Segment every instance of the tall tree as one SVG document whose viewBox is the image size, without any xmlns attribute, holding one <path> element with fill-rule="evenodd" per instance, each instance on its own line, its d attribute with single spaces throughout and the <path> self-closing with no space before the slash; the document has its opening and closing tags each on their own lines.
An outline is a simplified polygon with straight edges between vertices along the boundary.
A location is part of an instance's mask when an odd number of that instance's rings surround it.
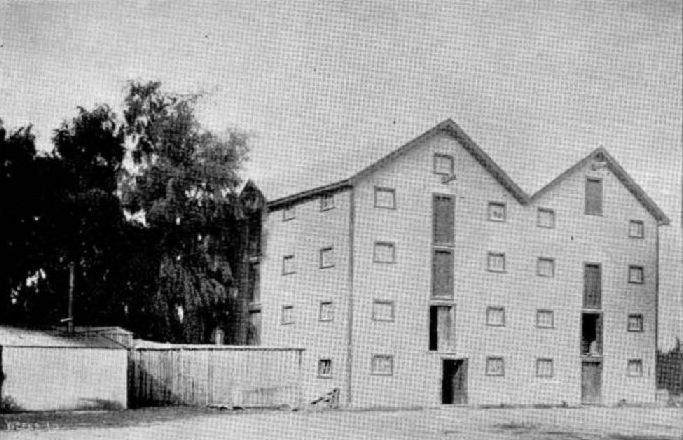
<svg viewBox="0 0 683 440">
<path fill-rule="evenodd" d="M 4 261 L 0 284 L 0 320 L 6 322 L 15 316 L 15 306 L 20 292 L 25 286 L 26 281 L 35 271 L 35 264 L 31 261 L 35 245 L 36 223 L 39 217 L 38 190 L 35 140 L 30 126 L 7 132 L 0 119 L 0 196 L 3 202 L 2 214 L 0 218 L 1 225 L 0 254 L 4 256 Z"/>
<path fill-rule="evenodd" d="M 75 307 L 84 324 L 107 315 L 109 311 L 102 307 L 107 302 L 111 292 L 106 289 L 111 263 L 117 261 L 111 251 L 119 239 L 124 218 L 122 209 L 116 193 L 117 175 L 121 168 L 124 152 L 124 135 L 117 125 L 116 116 L 107 105 L 100 105 L 90 111 L 80 108 L 76 117 L 61 124 L 53 136 L 54 150 L 37 161 L 31 179 L 40 182 L 39 190 L 32 201 L 39 203 L 33 240 L 33 269 L 37 272 L 31 289 L 25 289 L 19 304 L 23 310 L 25 323 L 40 324 L 53 324 L 72 313 L 71 301 L 67 301 L 67 292 L 70 298 L 81 293 Z"/>
<path fill-rule="evenodd" d="M 234 131 L 223 137 L 201 128 L 194 115 L 198 95 L 181 96 L 162 92 L 158 82 L 144 83 L 131 83 L 125 102 L 126 131 L 133 146 L 133 158 L 138 169 L 124 189 L 126 207 L 132 212 L 143 212 L 148 225 L 158 239 L 159 259 L 157 277 L 157 288 L 152 301 L 157 322 L 162 328 L 157 329 L 165 339 L 182 342 L 206 342 L 215 328 L 228 328 L 234 305 L 230 292 L 237 287 L 232 274 L 239 240 L 237 229 L 241 214 L 237 193 L 240 182 L 238 171 L 247 153 L 246 136 Z"/>
</svg>

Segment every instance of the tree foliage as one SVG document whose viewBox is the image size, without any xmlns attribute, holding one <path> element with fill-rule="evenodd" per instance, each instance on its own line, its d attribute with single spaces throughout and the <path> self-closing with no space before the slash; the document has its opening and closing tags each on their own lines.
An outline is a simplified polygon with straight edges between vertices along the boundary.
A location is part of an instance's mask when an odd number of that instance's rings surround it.
<svg viewBox="0 0 683 440">
<path fill-rule="evenodd" d="M 156 321 L 167 326 L 163 331 L 168 339 L 187 342 L 203 342 L 209 339 L 212 330 L 217 327 L 226 327 L 234 311 L 230 291 L 236 287 L 233 271 L 238 245 L 238 224 L 241 214 L 237 192 L 240 181 L 238 172 L 246 153 L 246 136 L 233 132 L 223 137 L 202 129 L 194 116 L 198 95 L 182 96 L 162 93 L 159 83 L 132 83 L 126 101 L 126 131 L 133 145 L 133 157 L 139 171 L 125 184 L 124 199 L 127 209 L 143 212 L 147 223 L 159 241 L 158 285 L 154 300 Z"/>
<path fill-rule="evenodd" d="M 239 170 L 248 148 L 245 135 L 233 131 L 221 136 L 201 128 L 194 114 L 200 95 L 180 95 L 163 92 L 159 82 L 129 84 L 122 120 L 106 105 L 99 105 L 90 110 L 79 108 L 75 117 L 63 122 L 54 132 L 52 153 L 37 154 L 31 126 L 6 133 L 0 121 L 0 161 L 3 204 L 1 252 L 8 262 L 0 280 L 0 322 L 40 325 L 56 324 L 65 317 L 71 270 L 75 283 L 75 319 L 77 324 L 122 325 L 149 339 L 185 342 L 206 342 L 215 328 L 229 329 L 235 312 L 232 293 L 236 287 L 233 271 L 238 258 L 239 230 L 242 214 L 237 193 L 240 183 Z M 130 148 L 133 166 L 123 167 L 127 144 Z M 134 216 L 126 221 L 125 211 Z"/>
</svg>

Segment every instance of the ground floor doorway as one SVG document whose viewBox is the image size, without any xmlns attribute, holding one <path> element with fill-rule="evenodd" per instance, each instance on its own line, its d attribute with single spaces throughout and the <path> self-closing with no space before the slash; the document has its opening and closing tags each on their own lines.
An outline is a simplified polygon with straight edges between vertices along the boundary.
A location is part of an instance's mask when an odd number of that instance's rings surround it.
<svg viewBox="0 0 683 440">
<path fill-rule="evenodd" d="M 467 359 L 443 359 L 442 376 L 442 393 L 441 398 L 442 404 L 467 404 Z"/>
<path fill-rule="evenodd" d="M 582 364 L 581 399 L 583 404 L 599 404 L 601 401 L 602 367 L 602 363 L 599 361 L 583 361 Z"/>
</svg>

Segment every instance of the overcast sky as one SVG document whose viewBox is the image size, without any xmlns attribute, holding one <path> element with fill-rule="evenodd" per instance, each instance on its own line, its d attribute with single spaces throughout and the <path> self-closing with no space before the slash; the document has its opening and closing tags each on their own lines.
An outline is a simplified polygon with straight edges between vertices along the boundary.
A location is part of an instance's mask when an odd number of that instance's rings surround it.
<svg viewBox="0 0 683 440">
<path fill-rule="evenodd" d="M 79 105 L 89 107 L 104 101 L 119 109 L 127 79 L 159 79 L 168 91 L 206 91 L 200 118 L 211 129 L 237 128 L 251 133 L 252 151 L 247 171 L 271 198 L 344 178 L 446 118 L 452 118 L 526 191 L 532 193 L 599 145 L 606 148 L 674 221 L 663 233 L 662 309 L 663 336 L 683 331 L 681 299 L 681 209 L 683 54 L 681 1 L 552 1 L 344 2 L 141 2 L 0 2 L 0 116 L 8 128 L 34 123 L 40 147 L 48 149 L 51 131 Z"/>
</svg>

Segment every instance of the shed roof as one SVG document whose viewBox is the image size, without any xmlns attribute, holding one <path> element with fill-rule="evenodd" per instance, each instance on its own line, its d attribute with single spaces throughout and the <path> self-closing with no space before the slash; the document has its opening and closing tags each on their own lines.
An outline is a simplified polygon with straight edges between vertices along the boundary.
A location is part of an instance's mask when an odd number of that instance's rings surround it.
<svg viewBox="0 0 683 440">
<path fill-rule="evenodd" d="M 70 335 L 63 330 L 51 329 L 32 329 L 17 327 L 0 325 L 0 346 L 11 347 L 62 348 L 88 348 L 111 349 L 125 349 L 122 345 L 110 339 L 94 333 L 87 333 L 77 332 Z"/>
</svg>

